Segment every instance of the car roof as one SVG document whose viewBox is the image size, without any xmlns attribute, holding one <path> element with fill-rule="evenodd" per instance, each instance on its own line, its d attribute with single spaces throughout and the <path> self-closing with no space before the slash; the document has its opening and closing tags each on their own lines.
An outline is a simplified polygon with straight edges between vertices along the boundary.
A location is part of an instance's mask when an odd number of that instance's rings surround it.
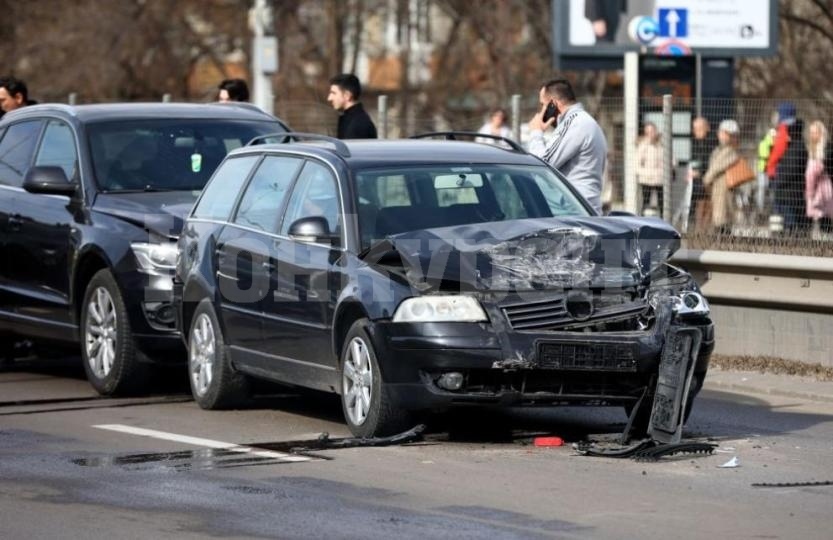
<svg viewBox="0 0 833 540">
<path fill-rule="evenodd" d="M 503 148 L 488 144 L 455 140 L 398 139 L 394 140 L 348 140 L 342 141 L 349 152 L 349 156 L 343 155 L 330 143 L 319 141 L 258 145 L 236 149 L 230 155 L 254 152 L 261 153 L 294 151 L 314 155 L 326 160 L 344 159 L 350 168 L 359 168 L 446 163 L 506 164 L 523 165 L 542 165 L 541 161 L 530 154 Z"/>
<path fill-rule="evenodd" d="M 273 121 L 277 119 L 251 104 L 241 103 L 206 103 L 202 104 L 182 103 L 114 103 L 81 105 L 47 104 L 32 105 L 11 111 L 4 116 L 3 121 L 56 112 L 75 118 L 82 122 L 92 122 L 113 120 L 171 118 L 248 120 L 257 121 Z"/>
</svg>

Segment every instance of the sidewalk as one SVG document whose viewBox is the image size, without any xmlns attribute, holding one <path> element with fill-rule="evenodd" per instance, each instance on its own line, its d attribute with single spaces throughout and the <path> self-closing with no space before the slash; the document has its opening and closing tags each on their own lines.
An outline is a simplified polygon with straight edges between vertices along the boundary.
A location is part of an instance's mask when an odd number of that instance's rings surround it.
<svg viewBox="0 0 833 540">
<path fill-rule="evenodd" d="M 751 393 L 775 395 L 805 399 L 812 401 L 833 402 L 833 382 L 822 382 L 812 378 L 791 375 L 763 373 L 751 371 L 740 371 L 726 370 L 713 366 L 709 368 L 704 387 L 708 389 L 718 389 L 733 390 Z"/>
</svg>

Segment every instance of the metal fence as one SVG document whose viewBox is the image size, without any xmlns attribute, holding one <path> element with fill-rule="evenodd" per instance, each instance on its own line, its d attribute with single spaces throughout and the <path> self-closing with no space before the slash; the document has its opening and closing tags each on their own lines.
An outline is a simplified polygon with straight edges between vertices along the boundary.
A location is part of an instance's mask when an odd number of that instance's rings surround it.
<svg viewBox="0 0 833 540">
<path fill-rule="evenodd" d="M 833 257 L 833 185 L 831 181 L 833 158 L 827 130 L 833 120 L 833 106 L 828 102 L 809 100 L 717 99 L 695 100 L 674 98 L 663 107 L 662 96 L 639 101 L 639 133 L 633 138 L 638 144 L 626 148 L 624 108 L 621 98 L 602 99 L 584 104 L 607 134 L 609 153 L 603 198 L 606 209 L 630 211 L 637 214 L 663 217 L 682 232 L 688 248 Z M 456 115 L 452 121 L 444 117 L 411 117 L 389 114 L 376 119 L 389 127 L 387 136 L 394 138 L 424 131 L 445 130 L 477 131 L 487 120 L 487 114 Z M 518 118 L 520 143 L 527 143 L 526 123 L 536 110 L 534 101 L 527 100 L 519 107 L 507 102 L 508 127 Z M 334 130 L 332 111 L 327 111 L 330 120 L 319 125 L 320 131 Z M 294 112 L 311 109 L 292 105 Z M 294 126 L 293 118 L 284 118 Z"/>
<path fill-rule="evenodd" d="M 603 197 L 604 208 L 662 217 L 673 224 L 683 235 L 687 248 L 833 257 L 833 155 L 827 130 L 833 120 L 833 104 L 820 100 L 750 99 L 707 99 L 697 103 L 693 99 L 675 98 L 664 104 L 662 96 L 640 100 L 638 107 L 638 134 L 625 135 L 625 110 L 622 97 L 583 101 L 586 109 L 596 118 L 607 136 L 609 152 Z M 364 103 L 385 138 L 399 138 L 422 132 L 450 130 L 477 131 L 488 121 L 488 111 L 452 112 L 430 115 L 422 114 L 417 105 L 401 109 L 382 95 L 377 102 Z M 337 115 L 328 104 L 322 102 L 277 100 L 274 113 L 296 130 L 335 135 Z M 513 136 L 523 144 L 527 143 L 527 122 L 537 110 L 537 96 L 517 96 L 502 105 L 507 114 L 507 127 L 514 127 Z M 655 140 L 649 141 L 644 127 L 650 123 L 656 127 Z M 731 184 L 738 179 L 746 180 L 738 185 Z"/>
</svg>

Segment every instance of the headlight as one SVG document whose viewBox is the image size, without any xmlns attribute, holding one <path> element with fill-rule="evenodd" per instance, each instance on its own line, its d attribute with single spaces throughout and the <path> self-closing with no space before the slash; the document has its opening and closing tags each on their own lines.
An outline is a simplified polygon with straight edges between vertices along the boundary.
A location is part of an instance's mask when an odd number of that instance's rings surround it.
<svg viewBox="0 0 833 540">
<path fill-rule="evenodd" d="M 393 316 L 393 322 L 482 322 L 488 320 L 484 311 L 476 299 L 468 296 L 456 295 L 458 296 L 430 296 L 409 298 L 403 301 L 399 306 Z"/>
<path fill-rule="evenodd" d="M 710 312 L 709 304 L 704 296 L 697 292 L 688 291 L 672 297 L 674 303 L 673 308 L 676 314 L 681 316 L 690 315 L 708 316 Z"/>
<path fill-rule="evenodd" d="M 136 257 L 141 271 L 150 272 L 169 271 L 175 268 L 177 257 L 177 247 L 175 243 L 156 244 L 148 243 L 132 243 L 131 247 Z"/>
</svg>

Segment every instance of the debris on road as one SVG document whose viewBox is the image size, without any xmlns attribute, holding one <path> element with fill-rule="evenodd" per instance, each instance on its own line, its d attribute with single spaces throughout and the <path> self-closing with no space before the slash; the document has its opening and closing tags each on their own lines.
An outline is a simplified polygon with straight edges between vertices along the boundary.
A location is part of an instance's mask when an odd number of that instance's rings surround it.
<svg viewBox="0 0 833 540">
<path fill-rule="evenodd" d="M 643 440 L 633 445 L 624 447 L 600 447 L 593 443 L 579 443 L 573 446 L 580 455 L 595 457 L 632 458 L 638 461 L 658 461 L 664 457 L 679 455 L 711 455 L 718 448 L 716 444 L 700 442 L 685 442 L 666 444 L 660 444 L 650 440 Z"/>
<path fill-rule="evenodd" d="M 833 486 L 833 481 L 810 481 L 808 482 L 799 482 L 777 483 L 752 483 L 751 487 L 772 488 L 779 488 L 802 487 L 812 487 Z"/>
<path fill-rule="evenodd" d="M 718 466 L 720 468 L 736 468 L 740 466 L 740 464 L 737 456 L 733 456 L 730 460 L 723 464 Z"/>
<path fill-rule="evenodd" d="M 561 437 L 549 436 L 550 437 L 545 436 L 543 437 L 535 437 L 533 441 L 534 446 L 539 447 L 558 447 L 563 446 L 564 442 Z"/>
</svg>

